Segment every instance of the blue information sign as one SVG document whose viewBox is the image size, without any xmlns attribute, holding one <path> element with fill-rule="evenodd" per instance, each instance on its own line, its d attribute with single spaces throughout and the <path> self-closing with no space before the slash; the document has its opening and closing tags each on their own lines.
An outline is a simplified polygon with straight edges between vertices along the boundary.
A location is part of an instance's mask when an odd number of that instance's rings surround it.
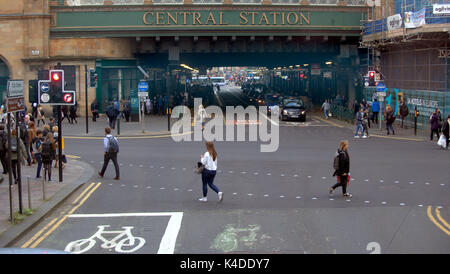
<svg viewBox="0 0 450 274">
<path fill-rule="evenodd" d="M 382 92 L 386 90 L 386 86 L 385 85 L 383 82 L 381 82 L 377 84 L 376 89 L 377 91 Z"/>
<path fill-rule="evenodd" d="M 139 82 L 138 86 L 138 90 L 141 92 L 147 92 L 149 87 L 148 82 L 144 81 L 140 81 L 142 82 Z"/>
</svg>

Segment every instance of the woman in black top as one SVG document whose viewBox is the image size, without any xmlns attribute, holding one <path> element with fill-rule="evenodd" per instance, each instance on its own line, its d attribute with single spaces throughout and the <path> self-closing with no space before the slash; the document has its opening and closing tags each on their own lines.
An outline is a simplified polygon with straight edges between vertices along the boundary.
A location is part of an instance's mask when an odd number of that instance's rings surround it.
<svg viewBox="0 0 450 274">
<path fill-rule="evenodd" d="M 339 169 L 338 169 L 334 172 L 333 176 L 338 176 L 338 183 L 331 187 L 329 191 L 330 194 L 333 194 L 333 192 L 336 188 L 340 186 L 342 187 L 343 195 L 346 197 L 351 197 L 352 195 L 348 193 L 347 192 L 348 175 L 349 175 L 350 160 L 348 152 L 348 141 L 341 141 L 339 147 L 338 151 L 339 157 Z"/>
</svg>

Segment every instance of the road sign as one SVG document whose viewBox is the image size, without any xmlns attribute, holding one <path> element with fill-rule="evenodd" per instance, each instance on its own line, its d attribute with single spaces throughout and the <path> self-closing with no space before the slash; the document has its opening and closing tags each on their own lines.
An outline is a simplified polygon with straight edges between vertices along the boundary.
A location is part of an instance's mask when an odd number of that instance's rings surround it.
<svg viewBox="0 0 450 274">
<path fill-rule="evenodd" d="M 47 92 L 49 91 L 49 87 L 48 83 L 45 83 L 45 82 L 41 84 L 41 88 L 40 86 L 42 92 Z"/>
<path fill-rule="evenodd" d="M 376 87 L 376 89 L 378 92 L 382 92 L 386 91 L 386 87 L 384 83 L 383 82 L 379 82 Z"/>
<path fill-rule="evenodd" d="M 148 82 L 144 81 L 140 81 L 138 85 L 138 90 L 141 92 L 147 92 L 149 87 L 149 86 Z"/>
<path fill-rule="evenodd" d="M 144 97 L 148 96 L 148 92 L 143 92 L 139 91 L 138 94 L 139 97 Z"/>
<path fill-rule="evenodd" d="M 72 94 L 65 94 L 63 97 L 64 102 L 67 103 L 71 103 L 73 101 L 73 97 Z"/>
<path fill-rule="evenodd" d="M 13 98 L 7 98 L 6 109 L 6 110 L 9 114 L 10 112 L 23 111 L 25 106 L 24 99 L 24 97 L 17 97 Z"/>
<path fill-rule="evenodd" d="M 8 80 L 7 85 L 7 96 L 8 98 L 17 97 L 23 97 L 24 95 L 24 81 L 22 80 Z"/>
</svg>

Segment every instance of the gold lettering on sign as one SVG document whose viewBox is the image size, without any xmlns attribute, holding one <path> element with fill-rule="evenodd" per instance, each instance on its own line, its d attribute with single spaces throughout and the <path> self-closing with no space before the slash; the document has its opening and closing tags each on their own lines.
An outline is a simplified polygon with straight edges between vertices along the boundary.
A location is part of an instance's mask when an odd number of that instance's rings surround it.
<svg viewBox="0 0 450 274">
<path fill-rule="evenodd" d="M 280 12 L 270 12 L 271 15 L 273 15 L 273 24 L 276 25 L 277 23 L 277 15 L 280 15 Z"/>
<path fill-rule="evenodd" d="M 187 14 L 190 14 L 190 12 L 181 12 L 179 13 L 183 15 L 183 20 L 184 18 L 183 22 L 183 25 L 186 25 L 187 23 Z"/>
<path fill-rule="evenodd" d="M 223 12 L 220 12 L 220 23 L 218 24 L 223 25 L 228 25 L 228 23 L 224 22 L 223 21 Z"/>
<path fill-rule="evenodd" d="M 241 25 L 245 25 L 249 22 L 248 21 L 247 17 L 244 17 L 249 13 L 245 12 L 241 12 L 240 15 L 241 20 L 240 23 Z M 244 21 L 244 22 L 242 21 L 243 19 Z"/>
<path fill-rule="evenodd" d="M 164 13 L 160 12 L 156 12 L 156 23 L 157 25 L 164 24 L 164 17 Z M 161 20 L 162 18 L 163 22 L 160 22 L 160 18 Z"/>
<path fill-rule="evenodd" d="M 201 21 L 200 20 L 201 14 L 198 12 L 193 12 L 193 25 L 196 25 L 196 22 L 198 22 L 198 24 L 202 25 Z"/>
<path fill-rule="evenodd" d="M 310 12 L 307 13 L 307 19 L 303 13 L 300 13 L 300 24 L 304 24 L 303 23 L 304 20 L 309 26 L 310 24 Z"/>
<path fill-rule="evenodd" d="M 173 23 L 177 25 L 178 23 L 178 18 L 177 13 L 175 13 L 175 17 L 173 17 L 171 13 L 167 12 L 168 18 L 168 22 L 166 23 L 170 24 L 170 20 L 172 20 Z"/>
<path fill-rule="evenodd" d="M 222 25 L 230 25 L 225 19 L 226 14 L 227 16 L 235 15 L 235 13 L 224 14 L 224 12 L 213 13 L 215 11 L 208 11 L 210 13 L 178 11 L 157 11 L 153 12 L 145 12 L 142 19 L 145 25 L 199 25 L 203 26 Z M 311 24 L 310 12 L 266 12 L 246 11 L 242 11 L 239 13 L 240 25 L 265 26 L 286 25 L 296 25 Z"/>
<path fill-rule="evenodd" d="M 259 20 L 259 24 L 260 26 L 263 20 L 264 20 L 266 25 L 270 25 L 270 24 L 265 12 L 264 12 L 261 17 L 260 22 Z"/>
<path fill-rule="evenodd" d="M 292 12 L 288 13 L 287 18 L 287 20 L 288 24 L 293 25 L 293 24 L 297 24 L 298 22 L 298 17 L 297 13 Z M 291 15 L 294 15 L 295 17 L 295 21 L 293 22 L 289 19 L 291 19 Z"/>
<path fill-rule="evenodd" d="M 148 21 L 147 22 L 147 17 L 148 15 L 152 15 L 153 17 L 153 12 L 146 12 L 145 14 L 144 12 L 143 19 L 144 24 L 149 25 L 153 24 L 152 23 Z"/>
<path fill-rule="evenodd" d="M 208 25 L 210 21 L 213 22 L 213 25 L 216 25 L 216 22 L 214 17 L 212 13 L 213 12 L 210 12 L 208 17 L 205 23 L 205 25 Z"/>
</svg>

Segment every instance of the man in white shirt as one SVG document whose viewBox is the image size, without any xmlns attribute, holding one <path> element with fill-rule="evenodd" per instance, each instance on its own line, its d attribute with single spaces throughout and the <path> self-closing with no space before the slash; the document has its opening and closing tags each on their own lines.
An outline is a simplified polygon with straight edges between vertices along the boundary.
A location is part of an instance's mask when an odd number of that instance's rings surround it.
<svg viewBox="0 0 450 274">
<path fill-rule="evenodd" d="M 328 103 L 328 99 L 327 101 L 326 99 L 322 106 L 322 108 L 324 112 L 325 119 L 328 119 L 328 112 L 329 114 L 330 104 Z"/>
<path fill-rule="evenodd" d="M 105 130 L 104 147 L 104 162 L 102 170 L 98 174 L 102 179 L 103 177 L 110 160 L 112 160 L 113 163 L 115 167 L 116 177 L 113 179 L 118 180 L 120 179 L 120 173 L 119 166 L 117 160 L 117 155 L 119 151 L 119 148 L 117 138 L 111 135 L 111 130 L 108 126 Z"/>
</svg>

